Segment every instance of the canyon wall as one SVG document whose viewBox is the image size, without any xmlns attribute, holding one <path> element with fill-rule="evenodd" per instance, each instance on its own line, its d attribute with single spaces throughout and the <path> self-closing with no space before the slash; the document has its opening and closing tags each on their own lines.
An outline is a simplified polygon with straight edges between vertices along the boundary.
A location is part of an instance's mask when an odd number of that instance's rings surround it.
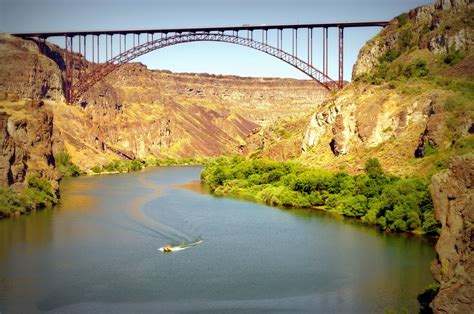
<svg viewBox="0 0 474 314">
<path fill-rule="evenodd" d="M 19 105 L 29 98 L 42 99 L 54 115 L 53 152 L 67 151 L 71 154 L 73 161 L 84 169 L 119 158 L 170 157 L 203 157 L 239 153 L 248 135 L 262 125 L 269 125 L 282 118 L 300 117 L 313 110 L 327 97 L 328 92 L 313 81 L 305 81 L 290 79 L 252 78 L 203 74 L 175 74 L 168 71 L 149 70 L 144 65 L 136 63 L 126 64 L 90 89 L 79 103 L 74 105 L 65 105 L 62 90 L 64 75 L 63 50 L 51 44 L 42 45 L 38 42 L 2 35 L 0 39 L 0 54 L 2 71 L 0 71 L 0 103 Z M 93 67 L 76 53 L 75 57 L 77 66 L 87 68 Z"/>
<path fill-rule="evenodd" d="M 442 226 L 440 237 L 436 245 L 437 257 L 432 267 L 433 275 L 440 285 L 439 292 L 431 304 L 435 313 L 474 313 L 474 180 L 474 154 L 457 157 L 453 157 L 449 162 L 448 170 L 432 177 L 432 195 L 436 218 L 441 222 Z"/>
<path fill-rule="evenodd" d="M 394 19 L 361 49 L 353 71 L 354 82 L 323 103 L 312 116 L 305 131 L 300 159 L 305 164 L 337 170 L 345 170 L 356 173 L 361 171 L 365 160 L 370 157 L 378 157 L 386 170 L 400 175 L 431 174 L 446 166 L 447 156 L 466 150 L 472 140 L 474 107 L 471 97 L 474 74 L 474 19 L 472 13 L 473 3 L 466 0 L 442 0 L 429 5 L 416 8 Z"/>
<path fill-rule="evenodd" d="M 15 105 L 0 105 L 0 186 L 10 186 L 16 191 L 22 190 L 27 184 L 26 180 L 29 175 L 38 175 L 42 177 L 47 178 L 53 183 L 53 188 L 58 189 L 57 183 L 59 176 L 55 168 L 53 153 L 53 113 L 45 107 L 43 102 L 37 101 L 30 101 L 25 104 Z"/>
</svg>

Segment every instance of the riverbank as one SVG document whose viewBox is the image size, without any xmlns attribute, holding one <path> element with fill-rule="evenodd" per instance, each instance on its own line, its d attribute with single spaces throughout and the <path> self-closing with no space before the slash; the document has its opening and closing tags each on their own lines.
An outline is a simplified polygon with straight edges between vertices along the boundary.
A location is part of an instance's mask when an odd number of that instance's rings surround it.
<svg viewBox="0 0 474 314">
<path fill-rule="evenodd" d="M 369 159 L 365 165 L 365 173 L 353 176 L 343 172 L 331 172 L 303 167 L 297 163 L 260 160 L 245 160 L 238 157 L 233 158 L 219 158 L 208 163 L 202 173 L 201 178 L 209 187 L 214 194 L 240 197 L 274 206 L 290 208 L 303 208 L 327 211 L 348 217 L 359 219 L 366 224 L 376 226 L 385 231 L 419 234 L 432 237 L 439 234 L 440 226 L 434 217 L 433 205 L 429 188 L 429 178 L 417 177 L 403 178 L 384 173 L 377 159 Z"/>
<path fill-rule="evenodd" d="M 107 164 L 94 166 L 89 169 L 80 169 L 77 165 L 72 162 L 71 157 L 67 152 L 60 152 L 55 155 L 56 166 L 62 177 L 76 177 L 82 175 L 90 175 L 113 174 L 134 172 L 142 170 L 143 168 L 157 166 L 198 165 L 203 165 L 209 160 L 206 158 L 166 158 L 162 159 L 152 158 L 125 160 L 122 159 L 113 161 Z"/>
<path fill-rule="evenodd" d="M 0 219 L 26 214 L 32 211 L 51 207 L 58 203 L 58 193 L 53 188 L 50 181 L 44 178 L 41 178 L 37 176 L 30 176 L 26 178 L 27 186 L 21 191 L 15 191 L 10 187 L 4 187 L 0 186 Z"/>
<path fill-rule="evenodd" d="M 25 188 L 16 191 L 9 187 L 0 187 L 0 219 L 12 217 L 27 214 L 35 210 L 40 210 L 46 208 L 51 208 L 59 202 L 60 195 L 60 191 L 54 189 L 50 181 L 35 175 L 34 175 L 27 178 L 27 183 Z M 203 165 L 207 163 L 209 159 L 201 158 L 175 158 L 157 159 L 153 158 L 129 160 L 116 160 L 104 165 L 99 165 L 95 166 L 90 169 L 81 169 L 71 161 L 70 155 L 66 152 L 60 152 L 54 155 L 56 169 L 58 170 L 62 178 L 75 177 L 86 175 L 94 176 L 136 172 L 148 167 L 166 166 Z"/>
</svg>

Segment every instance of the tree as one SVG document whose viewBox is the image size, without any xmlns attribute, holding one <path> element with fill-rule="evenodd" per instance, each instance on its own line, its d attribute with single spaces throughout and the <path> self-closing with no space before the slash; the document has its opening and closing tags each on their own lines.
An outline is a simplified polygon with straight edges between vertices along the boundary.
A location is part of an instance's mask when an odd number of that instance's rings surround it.
<svg viewBox="0 0 474 314">
<path fill-rule="evenodd" d="M 365 171 L 369 177 L 373 179 L 381 176 L 385 173 L 384 172 L 382 168 L 380 163 L 377 158 L 370 158 L 366 161 L 365 166 Z"/>
</svg>

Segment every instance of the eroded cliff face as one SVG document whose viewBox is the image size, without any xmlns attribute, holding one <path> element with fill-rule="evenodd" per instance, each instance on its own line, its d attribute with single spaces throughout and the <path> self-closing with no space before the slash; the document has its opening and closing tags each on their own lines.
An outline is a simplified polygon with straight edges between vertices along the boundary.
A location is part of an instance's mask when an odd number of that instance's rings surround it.
<svg viewBox="0 0 474 314">
<path fill-rule="evenodd" d="M 59 101 L 63 99 L 62 77 L 59 65 L 53 60 L 41 52 L 37 45 L 34 41 L 26 40 L 21 40 L 12 36 L 6 35 L 0 35 L 0 101 L 18 101 L 25 98 L 34 99 L 49 99 Z"/>
<path fill-rule="evenodd" d="M 66 150 L 72 155 L 73 161 L 83 168 L 106 163 L 115 158 L 174 157 L 202 157 L 239 153 L 248 135 L 262 125 L 268 125 L 283 117 L 299 117 L 306 114 L 327 97 L 327 91 L 312 81 L 303 81 L 288 79 L 241 78 L 232 76 L 217 76 L 205 74 L 174 74 L 168 71 L 156 71 L 147 69 L 144 65 L 135 63 L 125 65 L 89 90 L 78 105 L 65 105 L 62 90 L 64 75 L 63 51 L 56 46 L 2 35 L 0 39 L 0 54 L 2 70 L 0 77 L 0 102 L 20 102 L 26 98 L 42 98 L 55 117 L 53 143 L 54 152 Z M 75 54 L 76 65 L 82 67 L 93 66 Z"/>
<path fill-rule="evenodd" d="M 407 174 L 416 172 L 423 164 L 422 160 L 413 163 L 414 157 L 422 135 L 440 147 L 445 148 L 451 145 L 443 133 L 444 129 L 443 124 L 439 124 L 443 114 L 439 112 L 438 103 L 447 96 L 439 94 L 404 95 L 385 87 L 374 87 L 363 84 L 359 84 L 342 92 L 336 97 L 330 101 L 325 102 L 321 108 L 313 115 L 305 132 L 304 139 L 302 144 L 303 160 L 314 165 L 335 169 L 344 169 L 354 172 L 362 171 L 363 161 L 369 157 L 378 157 L 388 171 L 400 174 Z"/>
<path fill-rule="evenodd" d="M 57 151 L 66 149 L 72 153 L 74 161 L 82 167 L 91 167 L 93 162 L 103 163 L 117 154 L 129 158 L 142 158 L 147 156 L 164 157 L 203 157 L 239 153 L 248 135 L 259 128 L 261 124 L 270 124 L 283 117 L 300 117 L 319 104 L 327 96 L 327 91 L 318 86 L 315 82 L 279 79 L 259 79 L 191 74 L 175 74 L 164 71 L 153 71 L 140 64 L 127 64 L 95 86 L 85 95 L 81 106 L 72 108 L 58 104 L 52 107 L 56 117 L 56 124 L 58 144 L 54 146 Z"/>
<path fill-rule="evenodd" d="M 48 179 L 52 182 L 53 188 L 57 189 L 59 176 L 55 168 L 52 146 L 53 142 L 53 113 L 45 107 L 43 102 L 34 101 L 30 101 L 25 103 L 7 104 L 0 105 L 0 186 L 11 186 L 14 190 L 19 191 L 23 189 L 27 183 L 27 176 L 35 174 Z"/>
<path fill-rule="evenodd" d="M 267 125 L 283 118 L 291 118 L 300 117 L 306 114 L 328 97 L 328 91 L 313 81 L 309 80 L 282 79 L 272 78 L 247 78 L 243 77 L 201 74 L 179 74 L 166 71 L 149 70 L 144 65 L 135 63 L 125 65 L 107 78 L 107 82 L 117 90 L 123 102 L 128 103 L 138 103 L 151 104 L 161 101 L 165 98 L 171 98 L 178 103 L 199 105 L 213 109 L 222 107 L 231 112 L 239 114 L 244 118 L 260 125 Z"/>
<path fill-rule="evenodd" d="M 399 31 L 408 18 L 416 25 L 421 26 L 418 31 L 422 33 L 419 40 L 414 46 L 409 47 L 421 50 L 426 50 L 437 55 L 453 50 L 471 50 L 474 44 L 474 34 L 472 28 L 458 16 L 466 16 L 469 20 L 468 13 L 473 8 L 474 4 L 468 0 L 439 0 L 430 4 L 415 8 L 411 10 L 401 18 L 396 18 L 375 37 L 367 42 L 365 46 L 361 49 L 353 69 L 352 75 L 353 81 L 359 77 L 369 73 L 380 63 L 380 58 L 389 50 L 396 50 L 401 36 L 408 36 L 402 40 L 409 39 L 410 35 L 404 35 L 404 32 Z M 410 42 L 406 43 L 410 45 L 414 44 Z M 412 33 L 416 29 L 411 29 Z"/>
<path fill-rule="evenodd" d="M 432 267 L 432 271 L 435 278 L 440 284 L 440 290 L 431 305 L 435 313 L 470 313 L 474 312 L 474 201 L 474 155 L 451 158 L 448 170 L 432 177 L 432 195 L 436 218 L 441 222 L 442 226 L 440 237 L 436 245 L 437 257 Z"/>
<path fill-rule="evenodd" d="M 307 165 L 357 173 L 361 171 L 365 160 L 370 157 L 378 157 L 386 170 L 400 175 L 427 174 L 434 173 L 437 164 L 443 163 L 441 154 L 455 154 L 459 142 L 472 140 L 474 107 L 468 99 L 469 80 L 474 72 L 473 41 L 472 26 L 474 22 L 471 11 L 474 4 L 461 0 L 443 1 L 411 10 L 408 14 L 396 18 L 362 49 L 354 67 L 353 76 L 357 80 L 323 103 L 312 116 L 305 131 L 300 160 Z M 447 52 L 460 56 L 457 64 L 448 65 Z M 459 85 L 464 84 L 466 89 L 455 87 L 448 77 Z M 451 106 L 455 102 L 459 107 Z M 412 74 L 419 69 L 423 71 Z M 437 40 L 441 36 L 445 39 Z"/>
</svg>

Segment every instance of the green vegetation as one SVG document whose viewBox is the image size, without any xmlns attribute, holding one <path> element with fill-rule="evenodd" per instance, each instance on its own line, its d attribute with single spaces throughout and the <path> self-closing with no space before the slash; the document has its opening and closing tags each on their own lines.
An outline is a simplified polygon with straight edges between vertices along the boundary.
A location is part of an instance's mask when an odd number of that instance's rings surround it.
<svg viewBox="0 0 474 314">
<path fill-rule="evenodd" d="M 138 171 L 146 167 L 153 166 L 160 166 L 183 165 L 198 165 L 203 164 L 207 161 L 205 159 L 191 158 L 179 158 L 175 159 L 171 158 L 161 159 L 152 159 L 147 159 L 121 160 L 116 160 L 102 166 L 95 166 L 90 169 L 93 173 L 97 174 L 106 173 L 125 173 Z"/>
<path fill-rule="evenodd" d="M 45 208 L 49 208 L 58 203 L 58 201 L 56 193 L 52 187 L 50 181 L 44 178 L 41 178 L 37 176 L 31 176 L 27 178 L 28 185 L 23 191 L 18 193 L 14 191 L 9 187 L 0 187 L 0 218 L 18 214 L 26 213 L 32 210 Z"/>
<path fill-rule="evenodd" d="M 401 14 L 401 15 L 397 17 L 398 23 L 398 27 L 400 28 L 407 24 L 408 20 L 408 14 L 406 13 L 405 13 Z"/>
<path fill-rule="evenodd" d="M 60 172 L 63 177 L 76 177 L 82 174 L 82 172 L 80 168 L 71 161 L 71 157 L 67 152 L 63 151 L 54 155 L 57 170 Z"/>
<path fill-rule="evenodd" d="M 222 157 L 208 163 L 201 175 L 202 180 L 207 183 L 214 193 L 220 195 L 232 195 L 247 198 L 276 206 L 308 208 L 317 208 L 360 219 L 365 223 L 379 226 L 381 229 L 399 232 L 414 232 L 432 235 L 438 234 L 440 225 L 434 218 L 431 197 L 428 187 L 429 183 L 427 179 L 415 177 L 409 178 L 402 178 L 391 175 L 385 174 L 377 159 L 371 158 L 365 163 L 365 174 L 353 176 L 343 172 L 333 173 L 317 169 L 306 168 L 298 164 L 290 162 L 279 162 L 264 160 L 245 160 L 241 157 L 227 158 Z"/>
<path fill-rule="evenodd" d="M 424 314 L 429 314 L 433 313 L 432 308 L 431 310 L 430 304 L 439 291 L 439 284 L 431 284 L 421 293 L 417 296 L 418 301 L 420 305 L 420 309 L 419 313 Z"/>
<path fill-rule="evenodd" d="M 454 65 L 459 63 L 464 60 L 465 56 L 466 58 L 466 54 L 464 51 L 455 49 L 454 47 L 450 47 L 449 51 L 441 56 L 442 61 L 446 64 L 449 65 Z"/>
</svg>

